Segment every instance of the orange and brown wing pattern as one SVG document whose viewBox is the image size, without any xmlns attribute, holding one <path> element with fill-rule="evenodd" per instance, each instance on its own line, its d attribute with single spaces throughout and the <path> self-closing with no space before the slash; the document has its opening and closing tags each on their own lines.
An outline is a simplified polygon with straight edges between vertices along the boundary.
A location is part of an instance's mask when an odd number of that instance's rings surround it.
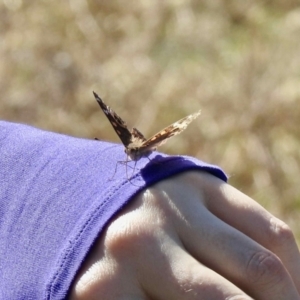
<svg viewBox="0 0 300 300">
<path fill-rule="evenodd" d="M 174 123 L 165 128 L 154 135 L 143 143 L 140 148 L 141 148 L 140 151 L 147 151 L 151 149 L 155 149 L 164 143 L 170 138 L 174 136 L 179 134 L 186 129 L 189 124 L 201 114 L 200 109 L 199 111 L 195 113 L 185 117 Z"/>
</svg>

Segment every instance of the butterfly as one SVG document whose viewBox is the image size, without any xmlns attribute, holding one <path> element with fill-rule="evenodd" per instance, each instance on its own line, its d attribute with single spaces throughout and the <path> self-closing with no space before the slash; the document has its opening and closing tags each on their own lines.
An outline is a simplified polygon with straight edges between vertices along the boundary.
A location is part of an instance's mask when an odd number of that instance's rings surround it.
<svg viewBox="0 0 300 300">
<path fill-rule="evenodd" d="M 141 157 L 147 157 L 160 146 L 166 142 L 171 137 L 179 134 L 186 129 L 189 124 L 200 115 L 200 110 L 193 114 L 189 115 L 170 125 L 160 131 L 148 139 L 146 139 L 142 133 L 138 129 L 134 128 L 130 130 L 125 122 L 122 118 L 113 111 L 110 107 L 106 105 L 100 97 L 93 91 L 94 96 L 102 110 L 110 122 L 112 126 L 122 142 L 125 148 L 125 152 L 130 159 L 134 161 L 138 161 Z"/>
</svg>

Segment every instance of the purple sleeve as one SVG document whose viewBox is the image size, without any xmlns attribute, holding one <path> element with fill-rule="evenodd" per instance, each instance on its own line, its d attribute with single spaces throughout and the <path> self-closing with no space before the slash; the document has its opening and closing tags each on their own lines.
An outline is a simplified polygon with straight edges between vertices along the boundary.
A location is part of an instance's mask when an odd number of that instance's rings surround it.
<svg viewBox="0 0 300 300">
<path fill-rule="evenodd" d="M 186 170 L 204 170 L 226 181 L 226 176 L 219 168 L 189 157 L 177 156 L 168 156 L 156 152 L 151 155 L 151 162 L 146 158 L 140 160 L 136 165 L 134 175 L 129 182 L 126 171 L 130 177 L 133 173 L 134 161 L 126 164 L 116 163 L 127 158 L 121 145 L 104 142 L 74 138 L 41 130 L 23 125 L 0 121 L 0 285 L 0 299 L 18 300 L 23 299 L 65 299 L 73 279 L 81 264 L 95 240 L 112 216 L 119 210 L 140 190 L 162 179 Z M 116 165 L 118 170 L 114 176 Z"/>
</svg>

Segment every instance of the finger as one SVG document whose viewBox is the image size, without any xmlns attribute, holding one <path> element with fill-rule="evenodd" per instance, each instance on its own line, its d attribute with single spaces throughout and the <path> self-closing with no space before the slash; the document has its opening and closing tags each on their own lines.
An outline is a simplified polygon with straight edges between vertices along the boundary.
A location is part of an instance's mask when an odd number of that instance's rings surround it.
<svg viewBox="0 0 300 300">
<path fill-rule="evenodd" d="M 105 239 L 102 236 L 96 244 L 92 248 L 79 271 L 70 290 L 68 300 L 97 300 L 101 299 L 110 300 L 154 300 L 146 295 L 137 279 L 135 272 L 130 272 L 131 267 L 129 262 L 124 264 L 123 262 L 107 254 L 103 249 L 103 244 Z"/>
<path fill-rule="evenodd" d="M 245 234 L 277 255 L 286 267 L 294 282 L 300 295 L 300 257 L 298 248 L 292 232 L 286 224 L 273 216 L 261 206 L 251 198 L 240 192 L 231 186 L 223 183 L 214 177 L 201 175 L 201 183 L 204 193 L 209 196 L 209 201 L 206 201 L 206 205 L 210 211 L 224 221 Z"/>
<path fill-rule="evenodd" d="M 97 300 L 101 299 L 110 300 L 154 300 L 146 295 L 139 283 L 133 275 L 128 273 L 125 268 L 121 268 L 115 269 L 117 262 L 113 262 L 105 259 L 102 259 L 94 264 L 89 264 L 88 268 L 83 267 L 74 283 L 69 296 L 68 300 L 83 300 L 87 299 L 92 300 Z"/>
<path fill-rule="evenodd" d="M 164 183 L 162 187 L 162 195 L 170 197 L 164 202 L 169 202 L 173 201 L 178 216 L 175 224 L 178 233 L 186 249 L 200 261 L 204 263 L 215 271 L 247 291 L 251 291 L 251 295 L 257 297 L 257 299 L 299 299 L 299 296 L 292 280 L 282 261 L 274 254 L 238 230 L 227 224 L 215 216 L 204 207 L 201 202 L 194 200 L 199 197 L 199 185 L 193 185 L 198 187 L 188 194 L 185 191 L 184 186 L 193 184 L 189 175 L 187 180 L 184 182 L 182 187 L 178 184 L 175 188 L 171 181 Z"/>
<path fill-rule="evenodd" d="M 186 248 L 199 260 L 203 262 L 208 266 L 231 281 L 257 299 L 299 299 L 297 291 L 289 274 L 278 257 L 242 233 L 218 219 L 208 211 L 202 211 L 197 217 L 197 219 L 190 219 L 190 223 L 189 230 L 182 230 L 180 235 Z"/>
<path fill-rule="evenodd" d="M 201 299 L 212 300 L 239 299 L 248 300 L 253 299 L 236 286 L 212 270 L 201 264 L 190 255 L 178 243 L 178 241 L 171 240 L 169 236 L 166 236 L 161 239 L 161 246 L 158 250 L 159 255 L 152 259 L 152 255 L 145 258 L 143 272 L 140 276 L 140 281 L 146 293 L 152 298 L 158 300 L 172 299 L 173 300 L 196 300 Z"/>
</svg>

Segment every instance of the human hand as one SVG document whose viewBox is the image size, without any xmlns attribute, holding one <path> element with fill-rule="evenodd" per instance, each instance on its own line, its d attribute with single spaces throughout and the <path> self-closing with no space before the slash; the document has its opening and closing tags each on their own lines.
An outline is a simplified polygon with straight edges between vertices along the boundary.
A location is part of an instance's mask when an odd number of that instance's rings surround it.
<svg viewBox="0 0 300 300">
<path fill-rule="evenodd" d="M 256 202 L 229 185 L 207 173 L 190 171 L 160 182 L 140 193 L 111 221 L 106 230 L 98 239 L 81 267 L 70 292 L 70 300 L 93 299 L 118 300 L 204 299 L 209 300 L 215 299 L 238 300 L 244 299 L 269 300 L 300 300 L 300 255 L 293 234 L 286 224 L 274 217 Z"/>
</svg>

